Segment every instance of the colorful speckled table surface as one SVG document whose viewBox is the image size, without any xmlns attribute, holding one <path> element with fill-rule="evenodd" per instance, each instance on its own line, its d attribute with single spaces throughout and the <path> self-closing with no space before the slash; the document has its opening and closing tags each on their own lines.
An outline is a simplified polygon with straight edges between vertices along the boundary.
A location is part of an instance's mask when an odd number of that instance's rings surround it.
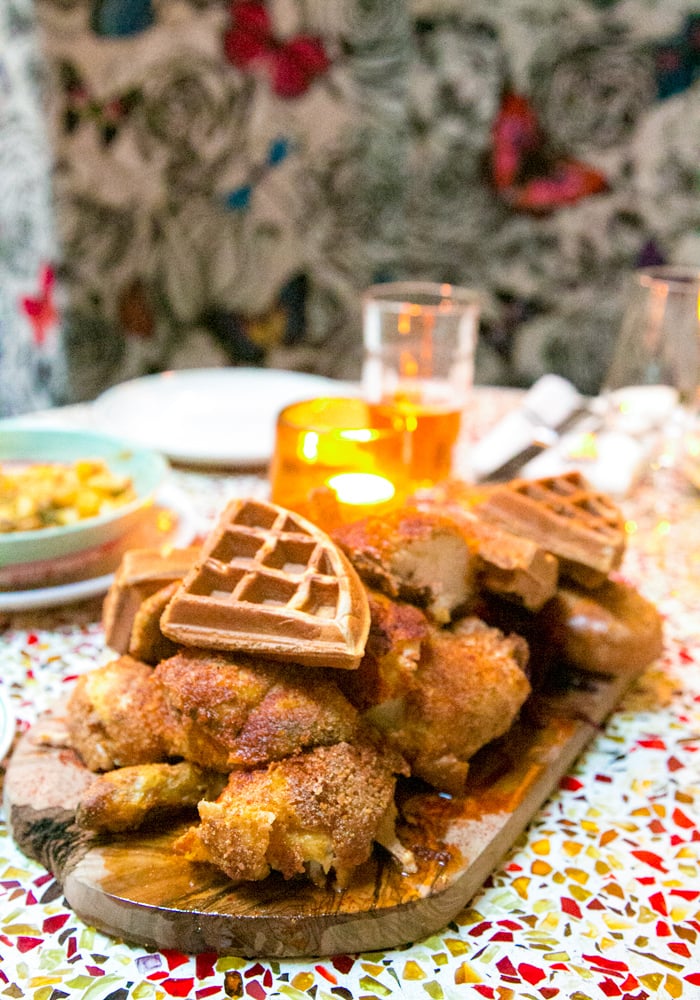
<svg viewBox="0 0 700 1000">
<path fill-rule="evenodd" d="M 467 908 L 438 935 L 391 952 L 263 962 L 232 955 L 163 953 L 117 941 L 84 924 L 67 906 L 53 875 L 21 854 L 0 821 L 0 997 L 40 1000 L 159 1000 L 165 998 L 285 997 L 291 1000 L 380 997 L 564 1000 L 700 998 L 700 496 L 669 473 L 663 481 L 644 482 L 622 504 L 628 522 L 629 544 L 623 572 L 645 596 L 657 602 L 666 623 L 663 657 L 646 670 Z M 20 733 L 73 682 L 77 675 L 109 659 L 99 621 L 101 597 L 64 607 L 0 614 L 0 689 L 14 709 Z M 229 497 L 267 493 L 264 476 L 173 470 L 172 482 L 200 518 L 209 521 Z M 493 421 L 504 405 L 501 397 L 482 392 L 473 426 L 477 430 Z"/>
</svg>

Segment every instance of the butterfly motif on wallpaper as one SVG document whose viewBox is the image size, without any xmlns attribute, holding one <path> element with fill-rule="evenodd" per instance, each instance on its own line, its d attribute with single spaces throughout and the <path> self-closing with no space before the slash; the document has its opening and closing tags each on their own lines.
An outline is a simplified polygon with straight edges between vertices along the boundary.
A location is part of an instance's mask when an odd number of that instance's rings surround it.
<svg viewBox="0 0 700 1000">
<path fill-rule="evenodd" d="M 55 327 L 58 321 L 58 314 L 54 302 L 55 276 L 53 268 L 48 265 L 42 265 L 39 276 L 39 292 L 34 296 L 22 297 L 21 306 L 31 325 L 34 343 L 39 347 L 43 346 L 51 329 Z"/>
<path fill-rule="evenodd" d="M 72 62 L 63 61 L 59 67 L 60 81 L 65 100 L 63 119 L 64 130 L 69 134 L 74 132 L 84 123 L 91 122 L 98 131 L 103 145 L 107 146 L 116 138 L 120 126 L 138 105 L 141 100 L 141 92 L 134 88 L 122 94 L 104 101 L 96 99 Z"/>
<path fill-rule="evenodd" d="M 680 32 L 675 36 L 657 43 L 654 48 L 654 57 L 658 98 L 662 100 L 683 92 L 689 88 L 696 80 L 700 79 L 700 11 L 687 16 Z"/>
<path fill-rule="evenodd" d="M 504 96 L 492 128 L 491 174 L 496 191 L 503 200 L 514 209 L 535 213 L 546 213 L 606 190 L 608 186 L 605 174 L 579 160 L 553 151 L 541 127 L 537 114 L 527 98 L 508 91 Z"/>
<path fill-rule="evenodd" d="M 91 29 L 95 34 L 106 37 L 126 37 L 137 34 L 152 26 L 155 22 L 152 0 L 97 0 L 93 6 L 90 22 Z"/>
<path fill-rule="evenodd" d="M 244 211 L 248 209 L 256 186 L 266 174 L 284 161 L 290 153 L 292 145 L 289 139 L 280 137 L 272 140 L 268 147 L 265 159 L 262 163 L 257 164 L 252 168 L 246 181 L 226 194 L 224 200 L 226 208 L 232 211 Z"/>
<path fill-rule="evenodd" d="M 312 83 L 330 68 L 330 60 L 319 37 L 303 34 L 284 40 L 275 37 L 269 14 L 263 3 L 253 0 L 239 0 L 231 4 L 231 25 L 224 35 L 224 52 L 230 63 L 243 71 L 257 66 L 264 68 L 268 75 L 274 93 L 283 98 L 293 98 L 305 94 Z"/>
</svg>

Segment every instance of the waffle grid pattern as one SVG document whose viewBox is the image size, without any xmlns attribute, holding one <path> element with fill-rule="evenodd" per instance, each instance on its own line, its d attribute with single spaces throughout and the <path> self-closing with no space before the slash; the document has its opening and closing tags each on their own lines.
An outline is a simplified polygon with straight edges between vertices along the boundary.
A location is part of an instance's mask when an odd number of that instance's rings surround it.
<svg viewBox="0 0 700 1000">
<path fill-rule="evenodd" d="M 604 576 L 619 566 L 625 549 L 625 527 L 621 513 L 611 501 L 590 486 L 579 472 L 532 480 L 515 480 L 495 488 L 480 507 L 481 512 L 516 533 L 529 537 L 557 556 L 582 583 L 593 586 L 601 582 L 600 573 Z"/>
<path fill-rule="evenodd" d="M 366 594 L 352 567 L 324 532 L 297 515 L 263 500 L 232 500 L 205 545 L 198 562 L 193 566 L 168 604 L 159 622 L 164 635 L 183 645 L 264 656 L 310 666 L 356 669 L 364 651 L 369 625 L 369 609 Z"/>
<path fill-rule="evenodd" d="M 187 586 L 188 596 L 221 607 L 228 621 L 236 605 L 253 605 L 258 609 L 257 622 L 269 617 L 271 625 L 292 613 L 334 620 L 338 610 L 340 586 L 325 545 L 306 531 L 288 512 L 275 510 L 257 502 L 245 502 L 214 539 L 202 563 Z M 240 610 L 248 617 L 251 609 L 247 607 Z"/>
<path fill-rule="evenodd" d="M 236 522 L 225 530 L 211 552 L 199 575 L 199 586 L 206 595 L 233 603 L 240 602 L 271 606 L 283 606 L 287 609 L 317 616 L 334 618 L 338 605 L 338 581 L 324 546 L 305 532 L 288 517 L 280 514 L 269 528 L 247 525 L 241 529 Z"/>
<path fill-rule="evenodd" d="M 618 539 L 622 527 L 620 514 L 616 507 L 600 494 L 593 490 L 578 473 L 565 476 L 551 477 L 532 481 L 524 480 L 514 482 L 511 487 L 513 493 L 533 502 L 545 512 L 549 511 L 554 518 L 569 522 L 579 531 L 593 534 L 614 542 Z"/>
</svg>

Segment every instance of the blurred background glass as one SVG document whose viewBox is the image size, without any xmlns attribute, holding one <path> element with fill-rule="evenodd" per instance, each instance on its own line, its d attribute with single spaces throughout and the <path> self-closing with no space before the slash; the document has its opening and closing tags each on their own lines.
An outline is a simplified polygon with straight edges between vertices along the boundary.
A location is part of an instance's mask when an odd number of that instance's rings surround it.
<svg viewBox="0 0 700 1000">
<path fill-rule="evenodd" d="M 604 388 L 612 407 L 612 419 L 632 433 L 654 435 L 659 439 L 653 451 L 654 463 L 659 467 L 680 468 L 689 473 L 697 462 L 697 425 L 700 412 L 700 269 L 681 266 L 661 266 L 638 270 L 629 280 L 623 320 Z"/>
<path fill-rule="evenodd" d="M 364 360 L 362 374 L 363 391 L 376 419 L 388 422 L 398 430 L 408 432 L 410 445 L 409 476 L 418 484 L 429 485 L 448 477 L 455 471 L 456 451 L 474 381 L 474 355 L 480 312 L 479 296 L 473 291 L 452 285 L 426 282 L 397 282 L 372 286 L 366 291 L 363 301 L 363 326 Z"/>
</svg>

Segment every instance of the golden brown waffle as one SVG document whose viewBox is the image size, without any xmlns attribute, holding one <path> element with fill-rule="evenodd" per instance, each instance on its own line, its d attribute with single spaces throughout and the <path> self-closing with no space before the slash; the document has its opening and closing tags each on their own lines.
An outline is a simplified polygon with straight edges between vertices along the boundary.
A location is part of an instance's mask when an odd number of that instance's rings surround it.
<svg viewBox="0 0 700 1000">
<path fill-rule="evenodd" d="M 518 479 L 495 487 L 486 492 L 476 508 L 477 514 L 496 521 L 515 533 L 531 539 L 559 558 L 562 572 L 586 586 L 596 586 L 621 563 L 625 547 L 624 522 L 620 511 L 607 496 L 593 489 L 579 472 L 533 480 Z"/>
<path fill-rule="evenodd" d="M 102 619 L 107 645 L 116 652 L 125 653 L 129 651 L 134 621 L 144 602 L 162 588 L 175 581 L 180 581 L 195 562 L 199 554 L 199 546 L 192 546 L 182 549 L 165 550 L 153 548 L 132 549 L 125 553 L 104 601 Z"/>
<path fill-rule="evenodd" d="M 160 627 L 167 636 L 184 645 L 256 654 L 311 666 L 356 669 L 364 651 L 370 621 L 367 595 L 354 569 L 325 533 L 303 518 L 271 503 L 247 499 L 230 502 L 202 549 L 201 558 L 189 572 L 163 614 Z"/>
</svg>

